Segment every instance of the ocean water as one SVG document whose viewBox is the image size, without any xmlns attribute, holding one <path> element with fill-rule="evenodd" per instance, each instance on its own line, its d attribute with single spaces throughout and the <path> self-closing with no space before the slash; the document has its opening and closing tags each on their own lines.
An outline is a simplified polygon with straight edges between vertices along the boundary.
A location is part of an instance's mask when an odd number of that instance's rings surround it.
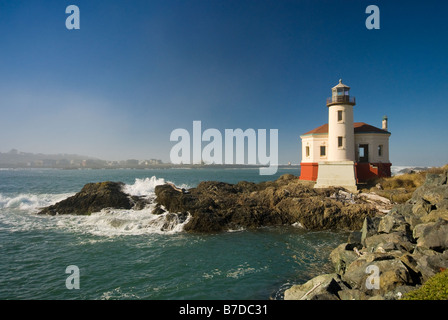
<svg viewBox="0 0 448 320">
<path fill-rule="evenodd" d="M 257 169 L 204 169 L 117 170 L 24 170 L 0 170 L 0 299 L 127 299 L 176 300 L 180 299 L 197 300 L 207 299 L 228 300 L 257 299 L 282 299 L 284 290 L 296 283 L 302 283 L 314 276 L 332 270 L 328 257 L 332 249 L 347 239 L 347 234 L 342 232 L 313 232 L 289 226 L 242 230 L 212 234 L 193 234 L 182 231 L 183 224 L 174 223 L 169 231 L 161 231 L 164 217 L 152 215 L 150 207 L 141 211 L 125 210 L 106 210 L 87 216 L 36 216 L 38 209 L 64 199 L 79 191 L 86 183 L 104 181 L 123 181 L 128 193 L 150 197 L 154 197 L 154 187 L 168 181 L 182 187 L 190 188 L 205 180 L 215 180 L 233 183 L 243 180 L 257 182 L 264 180 L 273 180 L 285 173 L 298 174 L 297 168 L 282 169 L 274 176 L 260 176 Z M 66 282 L 72 275 L 66 272 L 66 268 L 73 265 L 79 267 L 79 289 L 67 289 Z"/>
</svg>

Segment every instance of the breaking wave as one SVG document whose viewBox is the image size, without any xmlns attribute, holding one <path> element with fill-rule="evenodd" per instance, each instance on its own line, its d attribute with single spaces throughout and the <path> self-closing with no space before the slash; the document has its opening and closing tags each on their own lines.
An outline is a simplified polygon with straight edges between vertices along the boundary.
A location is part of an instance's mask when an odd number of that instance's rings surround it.
<svg viewBox="0 0 448 320">
<path fill-rule="evenodd" d="M 181 232 L 184 226 L 188 221 L 190 217 L 186 216 L 183 220 L 180 216 L 168 212 L 160 215 L 155 215 L 151 213 L 152 208 L 148 208 L 141 210 L 133 210 L 105 209 L 97 213 L 93 213 L 89 216 L 67 216 L 58 220 L 58 225 L 63 228 L 71 230 L 75 232 L 88 233 L 93 235 L 110 237 L 124 235 L 138 235 L 158 233 L 159 234 L 169 234 Z"/>
<path fill-rule="evenodd" d="M 135 196 L 153 196 L 155 191 L 155 186 L 166 184 L 165 179 L 152 176 L 151 178 L 147 178 L 143 179 L 136 178 L 134 183 L 132 184 L 126 184 L 123 188 L 123 192 Z"/>
<path fill-rule="evenodd" d="M 73 193 L 64 193 L 62 194 L 24 194 L 10 195 L 0 194 L 0 222 L 3 226 L 0 229 L 13 231 L 37 229 L 60 228 L 74 232 L 88 233 L 100 236 L 135 235 L 156 233 L 167 234 L 181 232 L 191 216 L 166 212 L 160 215 L 151 214 L 155 205 L 152 203 L 142 210 L 104 209 L 89 216 L 66 215 L 52 216 L 42 216 L 36 214 L 41 208 L 52 205 L 75 194 Z M 151 199 L 155 198 L 155 187 L 166 183 L 165 179 L 152 176 L 151 178 L 135 179 L 135 183 L 123 185 L 123 191 L 133 196 L 142 196 Z M 180 188 L 188 188 L 188 185 L 181 185 Z"/>
<path fill-rule="evenodd" d="M 31 213 L 37 212 L 40 208 L 48 206 L 63 200 L 75 193 L 66 193 L 64 194 L 28 194 L 8 195 L 4 195 L 0 194 L 0 209 L 16 209 L 28 211 Z"/>
</svg>

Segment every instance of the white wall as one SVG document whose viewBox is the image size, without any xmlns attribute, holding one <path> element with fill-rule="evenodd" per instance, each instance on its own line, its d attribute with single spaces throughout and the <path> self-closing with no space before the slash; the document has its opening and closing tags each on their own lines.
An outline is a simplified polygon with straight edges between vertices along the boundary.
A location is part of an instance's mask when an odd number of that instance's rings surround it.
<svg viewBox="0 0 448 320">
<path fill-rule="evenodd" d="M 389 138 L 390 134 L 372 133 L 359 133 L 355 135 L 355 144 L 356 160 L 358 160 L 358 146 L 361 144 L 368 144 L 369 152 L 369 162 L 376 163 L 374 162 L 390 163 L 389 156 Z M 378 148 L 379 144 L 383 146 L 382 151 L 382 156 L 378 156 Z"/>
<path fill-rule="evenodd" d="M 354 138 L 353 119 L 353 106 L 341 104 L 342 105 L 333 105 L 329 107 L 329 129 L 328 140 L 329 146 L 328 161 L 355 161 L 355 153 L 354 146 L 355 142 Z M 338 138 L 339 136 L 343 137 L 343 147 L 338 147 Z M 338 121 L 338 111 L 342 110 L 342 121 Z"/>
<path fill-rule="evenodd" d="M 324 161 L 328 160 L 328 134 L 314 134 L 316 135 L 305 136 L 301 136 L 302 142 L 302 162 L 315 163 L 320 161 Z M 320 146 L 326 146 L 326 156 L 322 157 L 320 155 Z M 309 146 L 310 152 L 308 158 L 306 155 L 306 147 Z"/>
</svg>

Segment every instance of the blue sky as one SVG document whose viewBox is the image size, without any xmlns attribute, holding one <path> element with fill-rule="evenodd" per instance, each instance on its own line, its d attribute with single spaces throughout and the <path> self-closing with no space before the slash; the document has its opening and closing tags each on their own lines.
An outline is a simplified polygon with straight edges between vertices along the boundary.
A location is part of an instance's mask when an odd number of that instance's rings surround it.
<svg viewBox="0 0 448 320">
<path fill-rule="evenodd" d="M 448 134 L 448 25 L 446 21 L 448 5 L 445 1 L 315 0 L 256 0 L 154 0 L 148 1 L 52 0 L 0 1 L 0 153 L 15 148 L 26 152 L 59 153 L 76 153 L 110 160 L 158 158 L 168 162 L 171 148 L 170 133 L 177 128 L 184 128 L 191 132 L 193 120 L 202 120 L 202 129 L 279 129 L 279 163 L 301 162 L 299 135 L 327 122 L 326 99 L 340 78 L 351 87 L 351 94 L 357 98 L 354 120 L 380 126 L 384 114 L 389 118 L 391 162 L 395 165 L 441 165 L 448 162 L 447 138 Z M 366 7 L 372 3 L 380 8 L 380 30 L 369 30 L 365 27 Z M 70 30 L 65 28 L 66 8 L 71 3 L 80 8 L 80 30 Z"/>
</svg>

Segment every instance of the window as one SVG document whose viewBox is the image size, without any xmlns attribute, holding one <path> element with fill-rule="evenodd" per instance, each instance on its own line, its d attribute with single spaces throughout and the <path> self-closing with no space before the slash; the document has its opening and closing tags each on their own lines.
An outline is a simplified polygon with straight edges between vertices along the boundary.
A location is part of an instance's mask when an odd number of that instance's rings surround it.
<svg viewBox="0 0 448 320">
<path fill-rule="evenodd" d="M 306 146 L 306 157 L 309 157 L 310 155 L 310 147 L 308 146 Z"/>
<path fill-rule="evenodd" d="M 325 157 L 326 155 L 326 147 L 324 146 L 320 146 L 320 155 L 321 157 Z"/>
<path fill-rule="evenodd" d="M 343 137 L 342 136 L 338 136 L 338 148 L 342 148 L 343 146 Z"/>
<path fill-rule="evenodd" d="M 383 145 L 379 145 L 378 148 L 378 156 L 381 156 L 379 157 L 383 156 Z"/>
<path fill-rule="evenodd" d="M 343 112 L 342 110 L 338 110 L 337 113 L 337 120 L 338 122 L 342 122 L 343 120 Z"/>
</svg>

